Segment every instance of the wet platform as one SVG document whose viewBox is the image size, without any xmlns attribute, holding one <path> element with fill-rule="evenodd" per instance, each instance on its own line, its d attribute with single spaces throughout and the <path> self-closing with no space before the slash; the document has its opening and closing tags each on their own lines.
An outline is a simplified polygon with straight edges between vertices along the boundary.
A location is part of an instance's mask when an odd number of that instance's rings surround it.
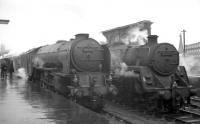
<svg viewBox="0 0 200 124">
<path fill-rule="evenodd" d="M 27 83 L 24 78 L 18 78 L 17 76 L 13 76 L 13 79 L 1 79 L 0 82 L 0 124 L 112 124 L 119 123 L 114 120 L 109 120 L 102 116 L 81 106 L 76 104 L 69 100 L 57 94 L 47 90 L 41 89 L 38 85 L 34 84 Z"/>
</svg>

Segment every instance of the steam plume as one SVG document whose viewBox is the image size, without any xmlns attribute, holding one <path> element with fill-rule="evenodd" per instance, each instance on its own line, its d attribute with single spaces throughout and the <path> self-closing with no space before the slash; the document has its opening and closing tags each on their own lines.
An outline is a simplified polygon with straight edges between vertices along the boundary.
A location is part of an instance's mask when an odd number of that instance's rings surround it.
<svg viewBox="0 0 200 124">
<path fill-rule="evenodd" d="M 180 65 L 185 66 L 186 70 L 189 76 L 190 75 L 196 75 L 200 74 L 200 69 L 199 60 L 193 56 L 185 56 L 185 57 L 182 55 L 180 55 Z"/>
<path fill-rule="evenodd" d="M 132 76 L 136 76 L 136 75 L 133 70 L 129 70 L 127 65 L 122 61 L 123 56 L 126 49 L 125 45 L 134 45 L 138 46 L 139 45 L 143 45 L 147 43 L 147 40 L 148 32 L 147 28 L 145 28 L 144 24 L 139 24 L 139 25 L 131 27 L 129 27 L 125 32 L 127 33 L 121 33 L 120 36 L 113 40 L 113 42 L 117 43 L 123 42 L 123 44 L 124 45 L 120 46 L 121 44 L 116 45 L 116 44 L 112 46 L 114 50 L 112 51 L 111 49 L 111 53 L 112 69 L 116 75 L 124 76 L 128 76 L 128 77 Z"/>
<path fill-rule="evenodd" d="M 20 78 L 26 79 L 27 77 L 26 76 L 25 69 L 23 68 L 19 68 L 16 73 L 16 75 L 19 79 Z"/>
<path fill-rule="evenodd" d="M 123 62 L 122 63 L 121 57 L 122 59 L 122 55 L 120 55 L 115 52 L 115 54 L 112 50 L 111 55 L 112 58 L 111 59 L 112 65 L 111 63 L 112 67 L 112 71 L 116 74 L 115 75 L 128 77 L 132 77 L 136 76 L 136 75 L 133 70 L 128 70 L 128 66 Z"/>
<path fill-rule="evenodd" d="M 127 35 L 126 35 L 121 39 L 123 43 L 127 44 L 126 45 L 130 44 L 137 45 L 144 45 L 147 41 L 148 32 L 147 29 L 142 29 L 139 27 L 135 28 L 131 28 L 127 33 Z"/>
</svg>

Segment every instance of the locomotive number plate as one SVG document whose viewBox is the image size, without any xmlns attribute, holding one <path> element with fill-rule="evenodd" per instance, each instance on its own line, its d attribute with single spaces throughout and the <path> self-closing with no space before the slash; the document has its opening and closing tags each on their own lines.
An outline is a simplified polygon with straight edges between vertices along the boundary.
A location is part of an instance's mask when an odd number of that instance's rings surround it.
<svg viewBox="0 0 200 124">
<path fill-rule="evenodd" d="M 177 52 L 177 51 L 158 51 L 158 53 L 162 56 L 171 56 L 179 54 Z"/>
</svg>

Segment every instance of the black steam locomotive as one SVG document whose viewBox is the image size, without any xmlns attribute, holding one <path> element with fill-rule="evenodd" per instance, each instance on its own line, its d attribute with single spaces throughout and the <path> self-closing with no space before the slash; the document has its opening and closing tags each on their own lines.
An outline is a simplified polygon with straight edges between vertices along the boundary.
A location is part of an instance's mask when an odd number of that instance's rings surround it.
<svg viewBox="0 0 200 124">
<path fill-rule="evenodd" d="M 168 43 L 157 43 L 157 36 L 155 35 L 148 36 L 148 41 L 145 45 L 137 46 L 133 46 L 129 45 L 117 48 L 118 51 L 121 51 L 121 61 L 127 68 L 122 72 L 117 74 L 115 71 L 117 68 L 113 69 L 114 73 L 113 83 L 119 91 L 118 95 L 113 99 L 117 102 L 124 104 L 131 105 L 135 106 L 137 103 L 143 107 L 148 109 L 151 111 L 157 110 L 162 111 L 173 111 L 183 107 L 186 105 L 190 104 L 190 97 L 192 94 L 191 86 L 189 82 L 187 74 L 185 69 L 183 66 L 179 66 L 179 54 L 175 47 Z M 111 49 L 111 53 L 114 52 L 116 53 L 116 49 L 114 50 Z"/>
<path fill-rule="evenodd" d="M 110 53 L 109 49 L 105 46 L 99 44 L 95 39 L 89 38 L 89 34 L 77 34 L 75 38 L 68 41 L 59 41 L 53 45 L 49 45 L 36 48 L 29 51 L 21 55 L 18 59 L 20 58 L 22 67 L 24 67 L 26 71 L 29 76 L 29 79 L 36 83 L 41 83 L 41 85 L 51 89 L 68 96 L 77 102 L 82 104 L 93 109 L 101 109 L 104 105 L 104 96 L 109 93 L 113 92 L 113 87 L 111 83 L 112 78 L 110 76 Z"/>
</svg>

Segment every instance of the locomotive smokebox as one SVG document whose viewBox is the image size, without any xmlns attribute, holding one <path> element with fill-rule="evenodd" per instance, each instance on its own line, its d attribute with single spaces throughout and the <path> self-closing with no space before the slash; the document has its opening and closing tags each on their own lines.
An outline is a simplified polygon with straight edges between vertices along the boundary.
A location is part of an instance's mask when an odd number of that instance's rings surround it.
<svg viewBox="0 0 200 124">
<path fill-rule="evenodd" d="M 147 45 L 152 46 L 150 45 L 154 45 L 158 43 L 157 40 L 158 36 L 156 35 L 149 35 L 148 37 L 148 41 Z"/>
<path fill-rule="evenodd" d="M 77 34 L 75 35 L 75 39 L 81 40 L 86 39 L 90 38 L 89 37 L 89 34 L 84 33 L 86 34 L 82 33 L 81 34 Z"/>
</svg>

